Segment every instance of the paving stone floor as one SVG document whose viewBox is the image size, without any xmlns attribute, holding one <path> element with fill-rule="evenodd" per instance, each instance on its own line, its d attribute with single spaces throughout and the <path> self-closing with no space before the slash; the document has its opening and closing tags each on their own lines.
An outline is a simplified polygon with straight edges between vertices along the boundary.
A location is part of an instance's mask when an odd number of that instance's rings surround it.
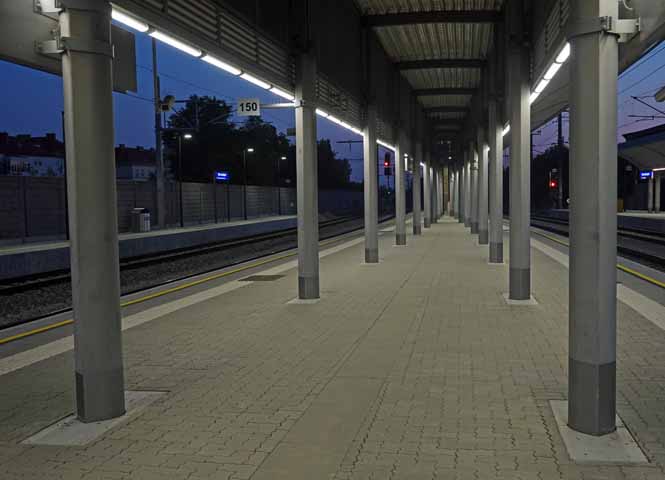
<svg viewBox="0 0 665 480">
<path fill-rule="evenodd" d="M 486 253 L 459 224 L 444 220 L 404 247 L 392 247 L 392 233 L 381 238 L 381 265 L 361 265 L 362 243 L 321 259 L 322 301 L 312 305 L 287 304 L 295 295 L 295 270 L 274 282 L 257 282 L 124 332 L 127 389 L 169 391 L 139 415 L 83 448 L 21 446 L 21 440 L 72 411 L 72 353 L 67 353 L 0 377 L 0 479 L 309 479 L 357 480 L 366 479 L 506 479 L 665 479 L 665 333 L 624 305 L 619 303 L 618 340 L 618 411 L 652 463 L 643 466 L 575 465 L 569 459 L 548 405 L 549 399 L 565 399 L 567 380 L 567 269 L 533 249 L 535 306 L 507 306 L 502 297 L 507 281 L 507 266 L 488 266 Z"/>
</svg>

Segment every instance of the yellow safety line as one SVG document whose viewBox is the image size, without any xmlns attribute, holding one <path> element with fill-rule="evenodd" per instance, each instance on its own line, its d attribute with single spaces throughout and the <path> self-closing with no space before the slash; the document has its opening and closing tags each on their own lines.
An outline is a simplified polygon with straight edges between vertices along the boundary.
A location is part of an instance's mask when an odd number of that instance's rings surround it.
<svg viewBox="0 0 665 480">
<path fill-rule="evenodd" d="M 0 339 L 0 345 L 8 343 L 30 336 L 68 325 L 73 323 L 73 319 L 69 319 L 64 321 L 53 324 L 35 329 L 30 331 L 21 333 L 16 335 Z"/>
<path fill-rule="evenodd" d="M 661 288 L 665 289 L 665 282 L 662 282 L 647 275 L 635 270 L 628 267 L 622 264 L 617 263 L 616 268 L 624 272 L 639 278 L 647 282 L 657 286 Z M 534 231 L 535 234 L 539 235 L 548 239 L 556 243 L 569 247 L 569 243 L 558 239 L 549 235 L 540 232 Z"/>
<path fill-rule="evenodd" d="M 129 301 L 121 303 L 121 307 L 125 307 L 141 303 L 202 284 L 212 281 L 250 269 L 258 267 L 297 255 L 297 252 L 292 252 L 274 257 L 231 270 L 210 276 L 151 294 Z M 4 338 L 0 339 L 0 345 L 6 344 L 21 339 L 72 324 L 75 320 L 70 319 Z M 339 241 L 343 238 L 338 238 L 320 242 L 322 247 Z"/>
</svg>

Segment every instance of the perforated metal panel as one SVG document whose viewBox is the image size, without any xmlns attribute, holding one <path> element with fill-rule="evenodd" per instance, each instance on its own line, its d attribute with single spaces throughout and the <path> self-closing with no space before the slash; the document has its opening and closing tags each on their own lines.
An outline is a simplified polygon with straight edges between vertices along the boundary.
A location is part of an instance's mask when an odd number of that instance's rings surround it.
<svg viewBox="0 0 665 480">
<path fill-rule="evenodd" d="M 224 58 L 282 88 L 293 90 L 294 80 L 294 63 L 285 44 L 261 30 L 253 23 L 232 9 L 219 2 L 208 0 L 115 0 L 113 3 L 140 17 L 157 28 L 181 38 L 214 55 Z"/>
</svg>

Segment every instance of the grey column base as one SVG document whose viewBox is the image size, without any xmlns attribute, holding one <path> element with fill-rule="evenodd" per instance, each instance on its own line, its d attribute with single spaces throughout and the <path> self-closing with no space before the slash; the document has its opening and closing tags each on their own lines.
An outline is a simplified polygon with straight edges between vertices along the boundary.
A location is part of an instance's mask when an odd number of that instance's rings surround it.
<svg viewBox="0 0 665 480">
<path fill-rule="evenodd" d="M 531 296 L 530 279 L 530 269 L 520 269 L 511 267 L 509 273 L 509 299 L 514 300 L 529 300 Z"/>
<path fill-rule="evenodd" d="M 599 436 L 614 432 L 616 428 L 616 362 L 599 365 L 582 362 L 569 357 L 569 390 L 568 413 L 568 426 L 576 431 L 590 435 Z"/>
<path fill-rule="evenodd" d="M 406 239 L 406 234 L 396 234 L 396 245 L 401 246 L 403 246 L 407 244 Z"/>
<path fill-rule="evenodd" d="M 469 218 L 465 218 L 464 221 L 464 225 L 466 228 L 470 228 L 471 226 L 471 222 Z"/>
<path fill-rule="evenodd" d="M 464 223 L 464 219 L 460 216 L 458 219 L 458 223 Z"/>
<path fill-rule="evenodd" d="M 117 418 L 125 414 L 124 377 L 123 368 L 112 371 L 104 372 L 97 372 L 93 375 L 89 375 L 87 379 L 79 372 L 75 372 L 77 417 L 82 423 L 89 423 Z"/>
<path fill-rule="evenodd" d="M 428 218 L 424 220 L 424 228 L 430 228 L 431 224 L 430 220 Z"/>
<path fill-rule="evenodd" d="M 486 230 L 481 230 L 478 232 L 479 238 L 478 243 L 481 245 L 488 245 L 489 243 L 489 232 Z"/>
<path fill-rule="evenodd" d="M 378 249 L 367 249 L 366 247 L 365 252 L 365 263 L 379 263 L 379 254 Z"/>
<path fill-rule="evenodd" d="M 489 263 L 504 263 L 503 254 L 503 243 L 496 243 L 490 242 L 489 247 Z"/>
<path fill-rule="evenodd" d="M 416 235 L 421 235 L 422 233 L 422 229 L 420 225 L 414 225 L 413 228 L 413 234 Z"/>
<path fill-rule="evenodd" d="M 298 298 L 302 300 L 307 300 L 316 299 L 320 298 L 319 287 L 319 277 L 305 277 L 299 276 L 298 281 Z"/>
<path fill-rule="evenodd" d="M 438 219 L 437 218 L 433 218 L 431 221 L 432 224 L 434 224 L 438 223 Z"/>
<path fill-rule="evenodd" d="M 478 234 L 479 230 L 479 226 L 477 222 L 472 222 L 470 228 L 471 226 L 471 233 L 474 234 Z"/>
</svg>

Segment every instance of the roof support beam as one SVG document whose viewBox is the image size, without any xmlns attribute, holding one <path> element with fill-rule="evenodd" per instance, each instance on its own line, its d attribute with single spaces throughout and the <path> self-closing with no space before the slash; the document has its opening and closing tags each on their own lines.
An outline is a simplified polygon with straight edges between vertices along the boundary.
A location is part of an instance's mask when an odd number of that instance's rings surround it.
<svg viewBox="0 0 665 480">
<path fill-rule="evenodd" d="M 433 107 L 425 109 L 425 112 L 429 114 L 434 113 L 467 113 L 471 110 L 465 106 L 441 106 L 439 107 Z"/>
<path fill-rule="evenodd" d="M 373 15 L 368 15 L 363 17 L 364 22 L 370 27 L 393 26 L 434 23 L 496 23 L 500 21 L 501 15 L 499 11 L 483 10 L 472 10 L 468 11 L 456 10 L 449 10 L 447 11 L 434 11 L 412 12 L 397 13 Z"/>
<path fill-rule="evenodd" d="M 456 126 L 461 127 L 462 125 L 462 121 L 458 119 L 438 119 L 440 120 L 433 121 L 432 124 L 433 127 L 437 128 L 445 126 Z"/>
<path fill-rule="evenodd" d="M 448 87 L 446 88 L 420 89 L 414 90 L 414 94 L 417 96 L 423 96 L 446 95 L 472 95 L 477 92 L 477 88 L 460 88 L 454 87 L 452 88 Z"/>
<path fill-rule="evenodd" d="M 396 65 L 399 70 L 412 70 L 423 69 L 446 68 L 482 68 L 486 62 L 482 59 L 432 59 L 430 60 L 421 60 L 397 62 Z"/>
</svg>

